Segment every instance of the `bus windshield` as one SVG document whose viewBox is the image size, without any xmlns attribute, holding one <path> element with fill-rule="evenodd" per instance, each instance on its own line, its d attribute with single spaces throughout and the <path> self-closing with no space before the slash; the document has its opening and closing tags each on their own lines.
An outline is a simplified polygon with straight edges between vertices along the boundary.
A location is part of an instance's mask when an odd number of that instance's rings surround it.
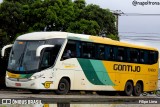
<svg viewBox="0 0 160 107">
<path fill-rule="evenodd" d="M 12 51 L 11 51 L 9 60 L 8 65 L 8 70 L 15 71 L 33 71 L 38 70 L 39 64 L 39 62 L 40 58 L 36 57 L 36 50 L 39 46 L 44 44 L 46 42 L 44 41 L 15 41 L 14 45 L 13 46 Z"/>
</svg>

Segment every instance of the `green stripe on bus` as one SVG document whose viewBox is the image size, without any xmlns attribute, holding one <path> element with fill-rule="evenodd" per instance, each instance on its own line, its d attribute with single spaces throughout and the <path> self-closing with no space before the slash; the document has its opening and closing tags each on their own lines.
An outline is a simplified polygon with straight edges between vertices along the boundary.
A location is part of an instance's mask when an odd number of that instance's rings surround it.
<svg viewBox="0 0 160 107">
<path fill-rule="evenodd" d="M 102 61 L 96 60 L 82 59 L 78 58 L 78 60 L 81 66 L 83 71 L 84 71 L 85 75 L 89 81 L 93 84 L 98 85 L 113 85 L 111 86 L 115 85 L 111 80 L 108 74 L 106 69 L 103 64 Z"/>
<path fill-rule="evenodd" d="M 34 74 L 20 74 L 20 78 L 29 78 Z"/>
<path fill-rule="evenodd" d="M 80 64 L 85 75 L 90 82 L 95 85 L 104 85 L 99 79 L 96 73 L 96 72 L 93 67 L 90 61 L 91 60 L 86 59 L 82 59 L 78 58 L 78 60 Z"/>
<path fill-rule="evenodd" d="M 95 70 L 98 77 L 103 84 L 108 85 L 113 85 L 111 86 L 115 85 L 111 80 L 105 67 L 102 62 L 103 61 L 95 60 L 90 60 L 91 63 L 94 69 Z"/>
</svg>

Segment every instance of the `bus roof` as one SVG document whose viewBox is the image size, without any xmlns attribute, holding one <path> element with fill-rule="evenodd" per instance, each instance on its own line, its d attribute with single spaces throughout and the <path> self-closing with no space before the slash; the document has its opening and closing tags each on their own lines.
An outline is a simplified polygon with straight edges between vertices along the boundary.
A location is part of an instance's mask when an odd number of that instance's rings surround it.
<svg viewBox="0 0 160 107">
<path fill-rule="evenodd" d="M 107 44 L 111 45 L 115 45 L 127 47 L 131 47 L 145 49 L 154 50 L 158 51 L 157 49 L 150 47 L 146 46 L 142 46 L 131 44 L 118 41 L 113 40 L 108 38 L 95 36 L 88 35 L 82 34 L 71 33 L 65 32 L 55 31 L 51 31 L 53 32 L 36 32 L 24 34 L 18 37 L 16 40 L 44 40 L 56 38 L 66 38 L 75 40 L 86 41 L 97 43 Z"/>
</svg>

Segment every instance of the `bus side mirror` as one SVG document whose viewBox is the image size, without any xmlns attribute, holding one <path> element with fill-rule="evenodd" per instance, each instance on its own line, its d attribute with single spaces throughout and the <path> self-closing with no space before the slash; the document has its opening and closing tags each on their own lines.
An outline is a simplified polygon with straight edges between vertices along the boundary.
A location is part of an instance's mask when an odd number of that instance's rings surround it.
<svg viewBox="0 0 160 107">
<path fill-rule="evenodd" d="M 54 47 L 54 45 L 42 45 L 38 47 L 36 51 L 36 57 L 40 57 L 40 55 L 41 51 L 45 48 L 52 47 Z"/>
<path fill-rule="evenodd" d="M 2 57 L 6 56 L 5 55 L 5 51 L 8 47 L 9 48 L 13 46 L 13 44 L 9 44 L 11 45 L 7 45 L 3 47 L 1 53 Z"/>
</svg>

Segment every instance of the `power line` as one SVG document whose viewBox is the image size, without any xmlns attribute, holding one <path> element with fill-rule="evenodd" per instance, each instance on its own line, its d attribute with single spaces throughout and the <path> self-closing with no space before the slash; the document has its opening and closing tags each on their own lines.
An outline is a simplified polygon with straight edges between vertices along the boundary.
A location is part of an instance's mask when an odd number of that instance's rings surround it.
<svg viewBox="0 0 160 107">
<path fill-rule="evenodd" d="M 125 33 L 123 34 L 130 34 L 128 35 L 119 35 L 120 39 L 123 40 L 139 41 L 147 41 L 156 42 L 160 42 L 160 33 L 145 33 L 131 32 L 121 32 L 121 34 Z M 157 34 L 158 35 L 153 35 L 153 34 Z M 137 35 L 132 35 L 135 34 Z"/>
<path fill-rule="evenodd" d="M 110 10 L 112 13 L 118 16 L 160 16 L 160 13 L 153 13 L 155 14 L 151 13 L 125 13 L 120 10 Z"/>
<path fill-rule="evenodd" d="M 156 35 L 158 36 L 152 35 L 147 36 L 149 35 L 119 35 L 120 38 L 127 38 L 136 39 L 134 38 L 141 39 L 152 39 L 152 40 L 156 39 L 160 39 L 160 36 Z"/>
<path fill-rule="evenodd" d="M 138 41 L 147 41 L 156 42 L 160 42 L 160 38 L 152 38 L 138 37 L 139 38 L 135 37 L 120 37 L 120 40 L 125 40 Z"/>
<path fill-rule="evenodd" d="M 120 38 L 120 40 L 124 40 L 137 41 L 144 41 L 149 42 L 149 41 L 153 43 L 156 42 L 160 42 L 160 39 L 150 39 L 140 38 L 142 39 L 137 38 L 133 39 L 134 38 Z"/>
<path fill-rule="evenodd" d="M 150 14 L 138 13 L 124 13 L 120 15 L 123 16 L 160 16 L 160 14 Z"/>
<path fill-rule="evenodd" d="M 119 37 L 124 38 L 139 38 L 139 39 L 143 38 L 147 39 L 145 38 L 149 39 L 147 38 L 152 39 L 160 39 L 160 36 L 145 36 L 147 35 L 141 36 L 129 35 L 124 35 L 126 36 L 122 35 L 119 35 Z"/>
<path fill-rule="evenodd" d="M 151 41 L 160 42 L 160 33 L 146 33 L 132 32 L 119 32 L 119 34 L 131 34 L 129 36 L 119 35 L 120 39 L 139 41 Z M 120 16 L 160 16 L 160 14 L 154 14 L 146 13 L 148 14 L 140 13 L 125 13 L 120 10 L 113 10 L 115 11 L 111 10 L 113 14 L 117 16 L 117 17 Z M 136 35 L 133 35 L 134 34 Z"/>
<path fill-rule="evenodd" d="M 135 32 L 118 32 L 120 33 L 133 34 L 151 34 L 160 35 L 160 33 L 147 33 Z"/>
<path fill-rule="evenodd" d="M 155 43 L 156 42 L 157 43 L 158 42 L 159 44 L 160 40 L 160 36 L 129 36 L 119 35 L 120 39 L 120 40 L 124 40 L 135 41 L 141 41 L 146 42 Z"/>
<path fill-rule="evenodd" d="M 140 38 L 138 37 L 149 38 L 153 37 L 156 38 L 160 38 L 160 36 L 152 35 L 118 35 L 121 37 L 133 37 Z"/>
</svg>

